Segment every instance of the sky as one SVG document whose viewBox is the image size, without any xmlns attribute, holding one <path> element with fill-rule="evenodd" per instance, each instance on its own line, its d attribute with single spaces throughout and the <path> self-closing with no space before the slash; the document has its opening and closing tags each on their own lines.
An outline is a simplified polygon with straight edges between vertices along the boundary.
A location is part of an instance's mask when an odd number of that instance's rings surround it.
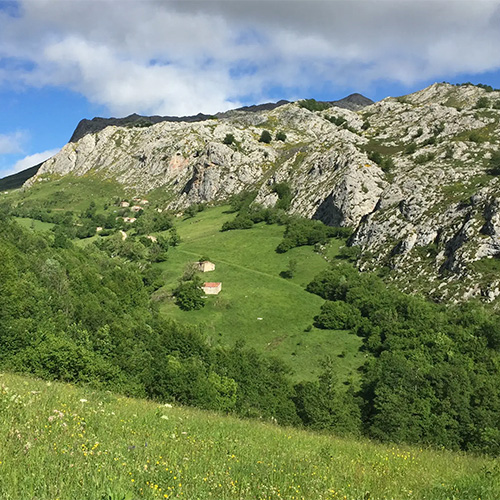
<svg viewBox="0 0 500 500">
<path fill-rule="evenodd" d="M 500 89 L 500 0 L 71 0 L 0 0 L 0 177 L 31 167 L 53 155 L 67 143 L 80 118 L 121 117 L 132 113 L 182 116 L 200 113 L 214 113 L 241 106 L 285 99 L 314 98 L 318 100 L 337 100 L 356 91 L 374 100 L 417 91 L 437 81 L 484 83 Z"/>
</svg>

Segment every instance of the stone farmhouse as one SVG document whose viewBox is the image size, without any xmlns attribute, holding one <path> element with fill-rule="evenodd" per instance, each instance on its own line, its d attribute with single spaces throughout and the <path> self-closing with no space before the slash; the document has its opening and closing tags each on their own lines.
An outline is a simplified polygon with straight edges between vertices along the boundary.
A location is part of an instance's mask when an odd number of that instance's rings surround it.
<svg viewBox="0 0 500 500">
<path fill-rule="evenodd" d="M 205 272 L 214 271 L 215 269 L 215 264 L 209 261 L 201 261 L 196 263 L 197 265 L 197 269 L 201 272 Z"/>
<path fill-rule="evenodd" d="M 219 294 L 221 290 L 222 284 L 221 282 L 205 282 L 202 287 L 203 290 L 206 295 L 215 295 Z"/>
</svg>

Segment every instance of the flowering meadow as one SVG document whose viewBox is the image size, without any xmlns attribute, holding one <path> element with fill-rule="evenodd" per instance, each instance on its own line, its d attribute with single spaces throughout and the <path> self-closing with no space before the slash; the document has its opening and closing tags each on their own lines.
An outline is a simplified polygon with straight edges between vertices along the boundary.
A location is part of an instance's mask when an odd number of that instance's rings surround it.
<svg viewBox="0 0 500 500">
<path fill-rule="evenodd" d="M 271 422 L 243 420 L 194 409 L 126 398 L 109 393 L 6 374 L 0 374 L 0 496 L 1 500 L 119 500 L 181 498 L 192 500 L 223 499 L 287 500 L 310 499 L 374 500 L 379 499 L 484 500 L 500 498 L 500 460 L 488 457 L 481 457 L 445 451 L 376 444 L 368 441 L 357 441 L 277 426 Z"/>
</svg>

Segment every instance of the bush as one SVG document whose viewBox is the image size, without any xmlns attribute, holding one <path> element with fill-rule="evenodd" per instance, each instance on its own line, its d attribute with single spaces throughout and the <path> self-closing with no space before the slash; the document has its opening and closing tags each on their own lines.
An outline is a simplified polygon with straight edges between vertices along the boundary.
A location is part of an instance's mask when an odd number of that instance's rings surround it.
<svg viewBox="0 0 500 500">
<path fill-rule="evenodd" d="M 500 151 L 496 151 L 494 152 L 493 152 L 491 157 L 489 161 L 489 166 L 490 168 L 489 173 L 493 175 L 499 175 L 500 173 Z"/>
<path fill-rule="evenodd" d="M 235 139 L 233 134 L 226 134 L 225 138 L 223 140 L 223 144 L 230 145 L 234 143 Z"/>
<path fill-rule="evenodd" d="M 307 109 L 312 112 L 317 111 L 322 111 L 330 108 L 331 106 L 329 103 L 325 102 L 319 102 L 314 99 L 306 99 L 298 102 L 298 105 L 302 108 Z"/>
<path fill-rule="evenodd" d="M 253 227 L 254 223 L 248 216 L 242 215 L 244 216 L 238 216 L 234 219 L 232 221 L 228 221 L 223 224 L 221 231 L 225 231 L 237 229 L 249 229 Z"/>
<path fill-rule="evenodd" d="M 271 142 L 272 138 L 272 137 L 269 131 L 265 130 L 263 130 L 259 139 L 259 142 L 262 142 L 268 144 Z"/>
<path fill-rule="evenodd" d="M 286 135 L 283 131 L 279 131 L 276 135 L 276 140 L 278 140 L 284 142 L 286 141 Z"/>
<path fill-rule="evenodd" d="M 489 108 L 490 106 L 489 100 L 487 98 L 483 96 L 478 99 L 475 106 L 478 109 L 485 108 Z"/>
<path fill-rule="evenodd" d="M 341 116 L 335 117 L 337 116 L 329 116 L 331 117 L 327 117 L 327 120 L 336 125 L 340 127 L 346 123 L 347 123 L 347 120 Z"/>
<path fill-rule="evenodd" d="M 417 147 L 416 143 L 411 143 L 405 148 L 404 152 L 407 156 L 408 155 L 415 153 L 417 149 Z"/>
<path fill-rule="evenodd" d="M 350 304 L 342 301 L 326 301 L 321 308 L 321 313 L 314 318 L 315 326 L 322 329 L 345 330 L 355 328 L 360 321 L 361 315 L 358 309 Z"/>
<path fill-rule="evenodd" d="M 288 210 L 291 204 L 292 196 L 290 186 L 285 182 L 281 182 L 283 183 L 278 183 L 273 186 L 272 191 L 277 194 L 279 199 L 276 204 L 275 208 L 284 210 Z"/>
</svg>

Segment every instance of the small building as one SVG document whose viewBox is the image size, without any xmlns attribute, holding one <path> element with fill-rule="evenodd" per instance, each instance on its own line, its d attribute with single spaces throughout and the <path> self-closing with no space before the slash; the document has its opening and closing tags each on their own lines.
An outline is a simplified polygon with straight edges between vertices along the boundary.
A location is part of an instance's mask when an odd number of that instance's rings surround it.
<svg viewBox="0 0 500 500">
<path fill-rule="evenodd" d="M 150 202 L 146 199 L 141 199 L 139 202 L 140 205 L 148 205 L 149 203 Z"/>
<path fill-rule="evenodd" d="M 133 212 L 138 212 L 144 209 L 142 208 L 144 207 L 142 207 L 138 205 L 135 205 L 130 208 L 130 210 Z"/>
<path fill-rule="evenodd" d="M 128 223 L 132 223 L 136 221 L 137 219 L 133 217 L 123 217 L 124 222 Z"/>
<path fill-rule="evenodd" d="M 130 203 L 126 201 L 121 201 L 120 203 L 120 207 L 123 208 L 128 208 L 130 205 Z"/>
<path fill-rule="evenodd" d="M 196 263 L 199 271 L 201 272 L 205 272 L 214 271 L 215 269 L 215 264 L 209 261 L 201 261 Z"/>
<path fill-rule="evenodd" d="M 202 288 L 205 294 L 208 295 L 215 295 L 219 294 L 221 290 L 222 284 L 221 282 L 205 282 Z"/>
</svg>

